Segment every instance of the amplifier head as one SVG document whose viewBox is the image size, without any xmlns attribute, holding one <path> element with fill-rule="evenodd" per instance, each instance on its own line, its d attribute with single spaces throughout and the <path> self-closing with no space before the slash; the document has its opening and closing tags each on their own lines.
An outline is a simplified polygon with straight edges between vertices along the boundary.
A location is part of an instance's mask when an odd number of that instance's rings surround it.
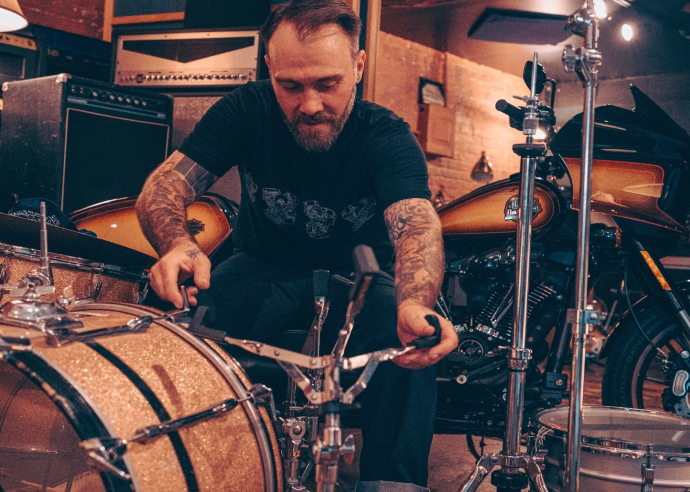
<svg viewBox="0 0 690 492">
<path fill-rule="evenodd" d="M 176 31 L 167 33 L 133 34 L 123 34 L 117 37 L 114 83 L 125 86 L 138 86 L 150 88 L 182 88 L 195 89 L 199 88 L 236 86 L 257 80 L 260 46 L 258 31 Z"/>
</svg>

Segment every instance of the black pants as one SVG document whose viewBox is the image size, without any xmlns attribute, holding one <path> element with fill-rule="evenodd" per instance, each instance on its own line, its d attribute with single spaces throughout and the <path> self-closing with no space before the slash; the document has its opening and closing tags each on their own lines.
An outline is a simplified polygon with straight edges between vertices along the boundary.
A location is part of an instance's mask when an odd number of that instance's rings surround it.
<svg viewBox="0 0 690 492">
<path fill-rule="evenodd" d="M 433 425 L 436 407 L 436 366 L 420 370 L 406 370 L 388 361 L 380 365 L 365 391 L 356 400 L 362 405 L 362 424 L 363 446 L 360 461 L 360 480 L 404 482 L 426 486 L 428 458 L 433 434 Z M 239 253 L 226 260 L 213 271 L 210 290 L 199 297 L 200 305 L 212 304 L 214 309 L 215 328 L 227 331 L 230 336 L 271 343 L 276 341 L 284 330 L 298 327 L 307 331 L 314 316 L 314 304 L 311 272 L 283 269 L 262 262 L 244 253 Z M 357 317 L 346 353 L 349 356 L 401 345 L 397 335 L 397 309 L 393 278 L 377 279 L 374 287 L 369 289 L 364 308 Z M 331 308 L 323 330 L 322 353 L 330 352 L 343 323 L 347 304 L 347 288 L 343 287 L 342 292 L 330 293 Z"/>
</svg>

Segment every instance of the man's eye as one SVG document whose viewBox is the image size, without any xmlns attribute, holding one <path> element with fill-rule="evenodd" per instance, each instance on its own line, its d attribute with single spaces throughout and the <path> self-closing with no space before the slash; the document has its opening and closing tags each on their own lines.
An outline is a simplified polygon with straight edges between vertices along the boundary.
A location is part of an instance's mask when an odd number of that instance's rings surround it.
<svg viewBox="0 0 690 492">
<path fill-rule="evenodd" d="M 300 90 L 300 86 L 298 85 L 283 85 L 283 87 L 286 91 L 291 92 L 296 92 Z"/>
<path fill-rule="evenodd" d="M 337 84 L 333 83 L 331 84 L 321 84 L 317 86 L 317 90 L 318 90 L 321 92 L 326 92 L 332 90 L 336 87 Z"/>
</svg>

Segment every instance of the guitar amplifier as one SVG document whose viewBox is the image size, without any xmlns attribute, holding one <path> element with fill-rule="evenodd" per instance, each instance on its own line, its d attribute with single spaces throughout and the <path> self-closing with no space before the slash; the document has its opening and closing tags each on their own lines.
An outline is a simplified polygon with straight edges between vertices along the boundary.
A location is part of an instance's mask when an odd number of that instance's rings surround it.
<svg viewBox="0 0 690 492">
<path fill-rule="evenodd" d="M 184 89 L 192 91 L 204 88 L 229 88 L 257 80 L 260 60 L 263 56 L 259 40 L 259 30 L 246 31 L 226 30 L 224 31 L 182 31 L 142 34 L 121 34 L 116 41 L 114 83 L 123 86 L 130 86 L 160 89 Z"/>
<path fill-rule="evenodd" d="M 115 86 L 105 83 L 64 74 L 5 83 L 3 121 L 0 130 L 0 158 L 4 176 L 0 183 L 0 198 L 4 204 L 13 194 L 21 198 L 44 198 L 52 201 L 68 214 L 84 207 L 110 199 L 138 195 L 148 174 L 167 158 L 171 143 L 172 100 L 166 95 Z"/>
</svg>

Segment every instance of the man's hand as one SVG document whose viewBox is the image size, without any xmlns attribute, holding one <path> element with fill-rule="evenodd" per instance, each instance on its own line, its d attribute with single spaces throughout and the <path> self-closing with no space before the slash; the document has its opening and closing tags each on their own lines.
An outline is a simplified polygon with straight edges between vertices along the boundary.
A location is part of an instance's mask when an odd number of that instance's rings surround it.
<svg viewBox="0 0 690 492">
<path fill-rule="evenodd" d="M 451 323 L 446 319 L 438 315 L 432 310 L 416 303 L 408 301 L 400 305 L 398 309 L 398 335 L 404 347 L 414 340 L 421 337 L 434 335 L 434 328 L 425 320 L 425 316 L 431 314 L 438 317 L 441 328 L 441 339 L 439 344 L 433 347 L 424 349 L 418 349 L 393 359 L 397 365 L 410 369 L 420 369 L 436 363 L 442 358 L 456 348 L 458 344 L 458 337 Z"/>
<path fill-rule="evenodd" d="M 178 310 L 183 307 L 183 299 L 178 286 L 193 274 L 195 286 L 187 288 L 188 302 L 193 306 L 197 304 L 196 296 L 200 288 L 204 290 L 209 288 L 211 264 L 207 257 L 194 242 L 187 240 L 180 240 L 174 243 L 172 248 L 152 267 L 149 278 L 151 286 L 161 299 L 172 302 Z"/>
</svg>

